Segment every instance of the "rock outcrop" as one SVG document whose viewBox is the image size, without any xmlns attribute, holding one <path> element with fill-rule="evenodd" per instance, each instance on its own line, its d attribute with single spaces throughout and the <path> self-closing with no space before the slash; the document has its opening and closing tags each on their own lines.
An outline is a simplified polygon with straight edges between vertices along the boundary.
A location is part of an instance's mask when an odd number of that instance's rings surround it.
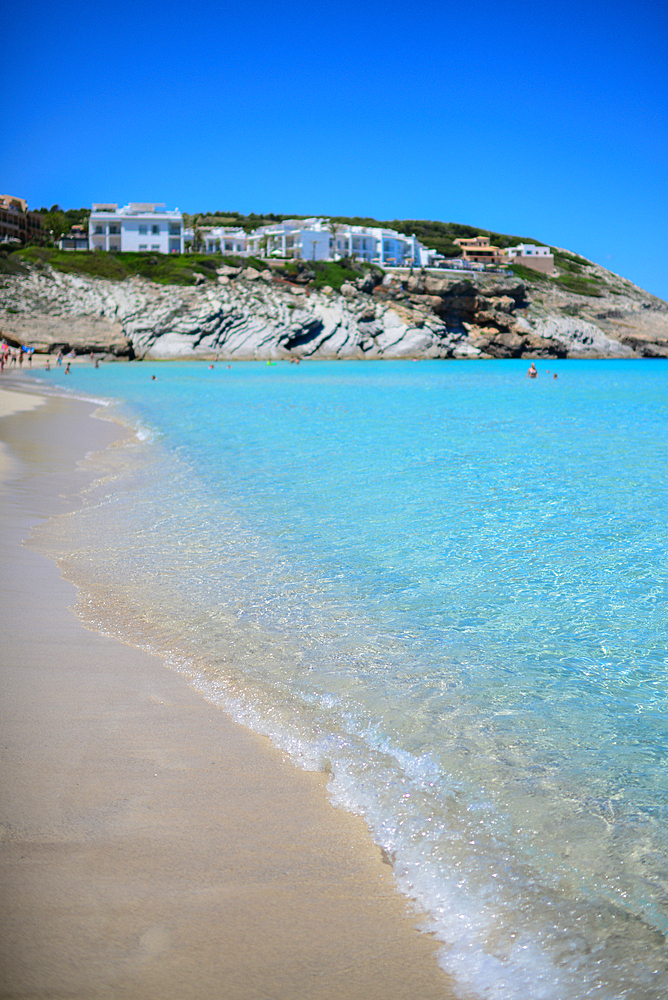
<svg viewBox="0 0 668 1000">
<path fill-rule="evenodd" d="M 48 266 L 28 268 L 27 273 L 6 276 L 0 291 L 0 333 L 12 344 L 27 344 L 42 352 L 73 349 L 76 353 L 92 351 L 117 357 L 166 359 L 218 355 L 221 359 L 350 358 L 668 357 L 668 305 L 607 271 L 603 289 L 595 298 L 586 298 L 545 281 L 530 287 L 516 277 L 476 273 L 393 272 L 384 276 L 370 271 L 343 285 L 340 292 L 309 287 L 310 275 L 306 272 L 291 282 L 272 271 L 222 265 L 212 281 L 205 278 L 195 286 L 163 286 L 138 276 L 118 281 L 61 273 Z"/>
</svg>

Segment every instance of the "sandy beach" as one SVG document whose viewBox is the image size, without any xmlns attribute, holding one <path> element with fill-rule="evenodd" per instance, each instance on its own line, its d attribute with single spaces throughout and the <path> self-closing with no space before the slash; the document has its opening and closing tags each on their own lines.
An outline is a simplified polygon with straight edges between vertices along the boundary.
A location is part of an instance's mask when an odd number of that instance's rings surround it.
<svg viewBox="0 0 668 1000">
<path fill-rule="evenodd" d="M 265 739 L 241 727 L 199 695 L 158 658 L 84 628 L 73 612 L 77 592 L 50 561 L 24 543 L 32 526 L 57 513 L 75 509 L 89 474 L 76 464 L 88 451 L 106 447 L 123 432 L 120 426 L 90 417 L 94 407 L 87 403 L 12 392 L 7 378 L 0 393 L 2 603 L 2 787 L 0 793 L 0 998 L 80 998 L 274 1000 L 436 1000 L 451 997 L 450 983 L 436 963 L 436 942 L 415 929 L 416 922 L 362 821 L 330 805 L 324 775 L 298 771 Z"/>
</svg>

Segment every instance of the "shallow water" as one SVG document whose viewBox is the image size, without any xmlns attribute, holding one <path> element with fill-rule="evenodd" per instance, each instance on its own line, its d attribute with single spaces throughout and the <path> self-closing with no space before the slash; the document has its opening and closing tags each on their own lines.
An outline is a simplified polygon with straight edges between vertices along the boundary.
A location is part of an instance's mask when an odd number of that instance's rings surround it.
<svg viewBox="0 0 668 1000">
<path fill-rule="evenodd" d="M 668 362 L 547 362 L 560 376 L 526 380 L 526 361 L 260 364 L 119 364 L 32 375 L 60 388 L 117 401 L 107 411 L 139 428 L 141 440 L 99 458 L 101 480 L 82 511 L 43 528 L 40 544 L 64 555 L 64 567 L 83 587 L 83 613 L 95 626 L 164 653 L 209 696 L 286 749 L 301 766 L 329 770 L 333 801 L 362 814 L 392 861 L 399 886 L 429 914 L 427 924 L 443 943 L 441 962 L 458 980 L 462 997 L 657 1000 L 668 994 L 668 761 L 665 522 L 668 475 Z"/>
</svg>

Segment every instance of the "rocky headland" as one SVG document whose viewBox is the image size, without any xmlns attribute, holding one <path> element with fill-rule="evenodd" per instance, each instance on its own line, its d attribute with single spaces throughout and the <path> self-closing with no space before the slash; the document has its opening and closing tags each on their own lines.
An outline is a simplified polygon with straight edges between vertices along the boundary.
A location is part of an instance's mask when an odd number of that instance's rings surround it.
<svg viewBox="0 0 668 1000">
<path fill-rule="evenodd" d="M 3 273 L 0 285 L 0 335 L 12 345 L 32 346 L 40 354 L 58 351 L 92 352 L 112 358 L 182 359 L 217 355 L 220 359 L 507 358 L 613 358 L 668 357 L 668 304 L 588 260 L 581 268 L 593 291 L 581 295 L 548 278 L 452 271 L 362 271 L 338 290 L 311 287 L 307 271 L 287 276 L 276 265 L 264 270 L 221 264 L 208 278 L 198 274 L 192 286 L 160 284 L 139 275 L 117 280 L 60 272 L 44 262 L 22 266 L 19 273 Z"/>
</svg>

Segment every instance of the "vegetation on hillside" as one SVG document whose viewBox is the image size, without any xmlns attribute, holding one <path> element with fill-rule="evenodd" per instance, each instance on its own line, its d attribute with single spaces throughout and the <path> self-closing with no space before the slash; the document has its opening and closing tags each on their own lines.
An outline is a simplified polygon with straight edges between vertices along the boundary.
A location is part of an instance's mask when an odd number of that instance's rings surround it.
<svg viewBox="0 0 668 1000">
<path fill-rule="evenodd" d="M 13 251 L 9 260 L 20 260 L 38 265 L 49 264 L 56 270 L 66 273 L 81 274 L 113 280 L 122 280 L 133 275 L 138 275 L 162 284 L 190 285 L 202 281 L 195 276 L 200 275 L 209 280 L 217 279 L 216 270 L 222 260 L 206 255 L 167 255 L 151 253 L 115 253 L 100 251 L 62 251 L 58 249 L 32 246 Z"/>
<path fill-rule="evenodd" d="M 85 208 L 64 210 L 56 203 L 48 209 L 44 207 L 40 208 L 39 212 L 42 216 L 43 241 L 56 241 L 71 230 L 74 225 L 81 225 L 87 231 L 89 218 L 91 210 Z"/>
<path fill-rule="evenodd" d="M 587 277 L 568 274 L 556 277 L 556 283 L 567 291 L 577 294 L 600 298 L 602 294 L 601 289 L 605 284 L 600 278 L 594 277 Z"/>
<path fill-rule="evenodd" d="M 27 273 L 26 263 L 41 266 L 48 264 L 62 273 L 80 274 L 120 281 L 135 274 L 161 284 L 190 285 L 217 279 L 217 269 L 222 265 L 243 268 L 251 267 L 262 272 L 267 266 L 267 260 L 252 258 L 241 258 L 211 254 L 166 255 L 151 253 L 115 253 L 100 251 L 64 251 L 54 248 L 30 246 L 0 253 L 0 273 L 16 274 Z M 367 270 L 379 270 L 374 266 L 351 260 L 307 262 L 290 261 L 279 267 L 274 264 L 271 269 L 274 275 L 299 284 L 320 288 L 328 285 L 338 291 L 345 281 L 354 281 Z"/>
</svg>

